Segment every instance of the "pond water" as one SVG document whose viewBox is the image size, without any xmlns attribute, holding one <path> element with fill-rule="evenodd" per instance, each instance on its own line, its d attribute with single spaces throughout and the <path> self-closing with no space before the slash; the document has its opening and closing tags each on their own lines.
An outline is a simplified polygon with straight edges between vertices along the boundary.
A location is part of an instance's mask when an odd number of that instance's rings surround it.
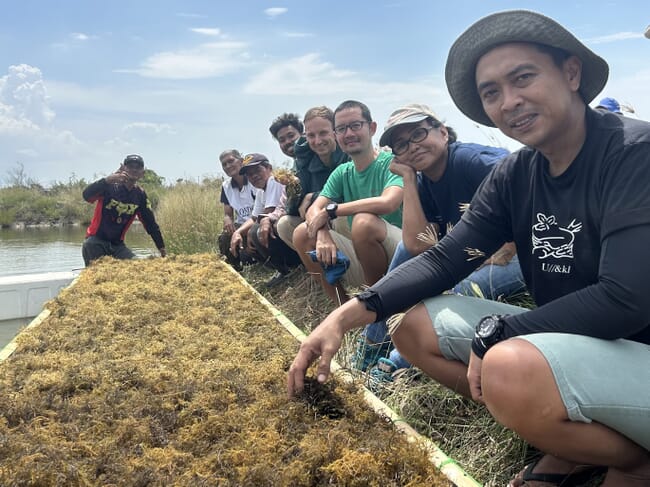
<svg viewBox="0 0 650 487">
<path fill-rule="evenodd" d="M 81 248 L 85 235 L 86 227 L 69 225 L 60 227 L 29 228 L 19 229 L 0 229 L 0 276 L 6 276 L 50 272 L 72 271 L 82 269 L 84 265 L 81 253 Z M 154 243 L 141 225 L 134 223 L 127 233 L 125 242 L 138 257 L 145 258 L 152 255 L 157 255 L 157 250 Z M 0 350 L 14 337 L 16 333 L 30 322 L 31 318 L 0 321 Z"/>
<path fill-rule="evenodd" d="M 0 276 L 47 272 L 70 271 L 84 268 L 84 263 L 81 254 L 81 248 L 85 235 L 86 227 L 68 225 L 59 227 L 32 228 L 16 229 L 0 229 Z M 127 233 L 125 241 L 138 257 L 146 257 L 157 253 L 154 243 L 140 224 L 133 224 Z"/>
</svg>

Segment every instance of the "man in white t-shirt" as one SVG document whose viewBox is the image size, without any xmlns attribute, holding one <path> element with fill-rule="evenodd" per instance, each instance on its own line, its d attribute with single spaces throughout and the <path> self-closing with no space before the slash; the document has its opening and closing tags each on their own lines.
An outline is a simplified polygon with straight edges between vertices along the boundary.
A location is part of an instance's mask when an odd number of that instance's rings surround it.
<svg viewBox="0 0 650 487">
<path fill-rule="evenodd" d="M 253 244 L 247 245 L 246 232 L 242 234 L 245 249 L 235 256 L 230 250 L 230 243 L 233 233 L 251 216 L 254 203 L 255 188 L 249 182 L 245 175 L 239 173 L 242 166 L 243 157 L 239 151 L 235 149 L 223 151 L 219 158 L 224 173 L 228 176 L 222 184 L 220 200 L 223 206 L 224 215 L 222 232 L 218 239 L 220 253 L 226 258 L 227 262 L 237 270 L 242 270 L 242 264 L 251 264 L 255 262 Z"/>
<path fill-rule="evenodd" d="M 230 252 L 237 256 L 244 248 L 243 235 L 246 231 L 249 240 L 264 263 L 276 270 L 275 274 L 266 284 L 270 287 L 279 284 L 292 269 L 300 264 L 300 260 L 295 251 L 278 238 L 276 224 L 279 218 L 285 214 L 284 208 L 286 199 L 285 186 L 276 181 L 272 173 L 272 167 L 265 155 L 254 153 L 246 156 L 243 160 L 239 174 L 247 177 L 250 183 L 256 188 L 255 199 L 251 217 L 242 224 L 232 235 L 230 246 Z"/>
</svg>

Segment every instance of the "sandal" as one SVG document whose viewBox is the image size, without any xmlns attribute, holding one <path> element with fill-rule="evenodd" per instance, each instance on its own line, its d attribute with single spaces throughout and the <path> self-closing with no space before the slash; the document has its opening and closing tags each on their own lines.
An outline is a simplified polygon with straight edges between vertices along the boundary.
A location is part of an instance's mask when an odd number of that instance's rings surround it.
<svg viewBox="0 0 650 487">
<path fill-rule="evenodd" d="M 579 470 L 567 473 L 535 473 L 533 472 L 538 463 L 543 457 L 540 457 L 526 466 L 522 473 L 521 479 L 524 486 L 530 481 L 545 482 L 552 486 L 565 487 L 577 487 L 582 485 L 594 478 L 607 472 L 607 467 L 599 466 L 585 466 Z"/>
</svg>

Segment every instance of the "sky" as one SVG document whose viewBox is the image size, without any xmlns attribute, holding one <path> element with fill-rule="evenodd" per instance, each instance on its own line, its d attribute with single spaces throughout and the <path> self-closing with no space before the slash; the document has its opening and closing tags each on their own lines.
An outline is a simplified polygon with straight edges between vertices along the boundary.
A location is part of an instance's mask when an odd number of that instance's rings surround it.
<svg viewBox="0 0 650 487">
<path fill-rule="evenodd" d="M 20 167 L 31 180 L 43 185 L 83 178 L 90 181 L 115 171 L 126 154 L 141 153 L 146 164 L 169 183 L 223 175 L 217 156 L 224 150 L 234 148 L 244 153 L 261 152 L 276 166 L 290 165 L 267 130 L 274 118 L 286 111 L 303 115 L 310 107 L 325 105 L 334 108 L 347 98 L 366 102 L 379 126 L 376 142 L 391 111 L 407 103 L 427 103 L 445 123 L 456 130 L 461 141 L 498 145 L 514 150 L 520 146 L 494 129 L 479 126 L 462 115 L 452 103 L 444 82 L 444 68 L 448 50 L 459 34 L 481 17 L 497 11 L 520 8 L 538 11 L 560 22 L 610 64 L 610 78 L 602 94 L 631 105 L 639 118 L 650 120 L 650 40 L 642 36 L 650 21 L 648 0 L 591 1 L 502 1 L 454 0 L 293 1 L 100 0 L 4 1 L 0 21 L 0 185 Z"/>
</svg>

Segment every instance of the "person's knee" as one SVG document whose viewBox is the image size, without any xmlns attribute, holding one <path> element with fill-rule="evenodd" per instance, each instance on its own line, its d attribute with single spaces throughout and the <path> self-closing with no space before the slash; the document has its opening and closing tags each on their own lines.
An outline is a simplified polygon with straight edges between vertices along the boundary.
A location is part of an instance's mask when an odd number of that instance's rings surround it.
<svg viewBox="0 0 650 487">
<path fill-rule="evenodd" d="M 294 230 L 292 241 L 294 245 L 297 249 L 305 251 L 310 250 L 310 240 L 308 236 L 306 223 L 302 223 Z"/>
<path fill-rule="evenodd" d="M 518 431 L 533 428 L 537 424 L 553 417 L 558 419 L 563 414 L 558 395 L 553 393 L 555 389 L 551 371 L 544 357 L 538 349 L 525 340 L 513 339 L 495 345 L 484 357 L 481 370 L 481 381 L 483 398 L 488 409 L 498 422 L 511 429 Z"/>
<path fill-rule="evenodd" d="M 418 363 L 421 356 L 430 354 L 437 355 L 441 355 L 437 343 L 437 336 L 434 331 L 427 313 L 426 309 L 423 305 L 419 305 L 402 316 L 398 327 L 391 326 L 392 334 L 392 339 L 395 346 L 404 357 L 412 363 Z"/>
<path fill-rule="evenodd" d="M 358 243 L 373 241 L 382 242 L 386 237 L 386 232 L 385 223 L 377 215 L 369 213 L 359 213 L 353 216 L 351 231 L 352 241 L 355 243 L 360 242 Z"/>
</svg>

